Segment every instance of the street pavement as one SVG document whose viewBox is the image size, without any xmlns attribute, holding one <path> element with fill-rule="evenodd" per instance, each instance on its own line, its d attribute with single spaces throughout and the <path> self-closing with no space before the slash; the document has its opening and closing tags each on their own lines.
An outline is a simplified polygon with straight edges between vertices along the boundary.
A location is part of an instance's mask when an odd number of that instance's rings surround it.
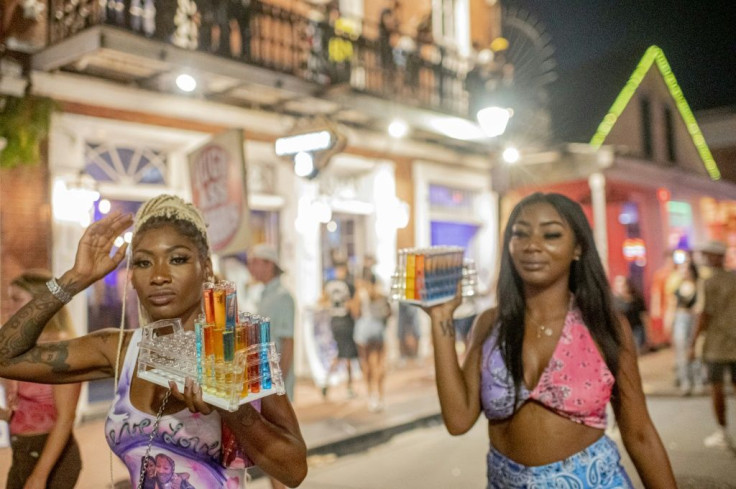
<svg viewBox="0 0 736 489">
<path fill-rule="evenodd" d="M 384 412 L 374 413 L 370 411 L 360 383 L 357 398 L 350 398 L 343 384 L 330 390 L 327 400 L 323 399 L 319 388 L 307 380 L 297 381 L 295 409 L 309 450 L 310 473 L 301 487 L 307 489 L 362 489 L 482 487 L 484 478 L 484 456 L 487 449 L 487 435 L 482 421 L 469 433 L 460 437 L 450 437 L 441 425 L 432 362 L 426 362 L 391 367 L 386 380 L 386 404 Z M 668 450 L 681 488 L 736 488 L 736 453 L 703 447 L 702 439 L 716 428 L 707 394 L 683 398 L 673 384 L 673 357 L 670 349 L 641 356 L 640 370 L 652 417 Z M 84 467 L 76 489 L 99 489 L 111 486 L 109 450 L 104 439 L 103 420 L 82 421 L 74 431 L 80 444 Z M 121 463 L 113 460 L 115 489 L 126 489 L 124 470 Z M 6 474 L 10 463 L 10 450 L 4 447 L 0 452 L 0 474 Z M 271 486 L 253 470 L 254 481 L 247 487 L 257 489 Z M 736 427 L 736 404 L 732 394 L 729 401 L 730 427 Z M 635 476 L 635 471 L 625 455 L 624 460 L 631 474 Z M 614 427 L 610 436 L 619 441 Z M 4 475 L 0 475 L 0 488 L 4 487 Z"/>
<path fill-rule="evenodd" d="M 411 488 L 434 489 L 485 489 L 485 457 L 488 447 L 486 424 L 482 418 L 470 432 L 458 437 L 451 437 L 441 424 L 417 429 L 396 436 L 389 441 L 364 452 L 340 457 L 317 456 L 310 458 L 310 473 L 300 489 L 398 489 Z M 679 399 L 660 396 L 647 399 L 650 410 L 670 457 L 680 489 L 736 489 L 736 455 L 725 450 L 707 449 L 702 445 L 702 438 L 710 433 L 710 425 L 693 421 L 709 414 L 710 405 L 706 398 Z M 628 456 L 622 451 L 624 464 L 637 489 L 643 487 Z M 270 483 L 264 479 L 257 479 L 248 485 L 248 489 L 270 489 Z M 620 445 L 620 437 L 615 428 L 608 431 L 609 435 Z"/>
</svg>

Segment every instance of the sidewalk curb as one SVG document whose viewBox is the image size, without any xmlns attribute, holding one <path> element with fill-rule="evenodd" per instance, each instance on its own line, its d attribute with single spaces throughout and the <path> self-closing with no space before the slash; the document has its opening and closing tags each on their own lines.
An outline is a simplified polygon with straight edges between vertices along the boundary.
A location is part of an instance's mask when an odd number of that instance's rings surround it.
<svg viewBox="0 0 736 489">
<path fill-rule="evenodd" d="M 442 423 L 442 413 L 437 413 L 418 417 L 410 421 L 367 432 L 318 446 L 308 447 L 307 452 L 307 458 L 331 455 L 339 457 L 362 452 L 385 443 L 395 436 L 419 428 L 432 427 Z M 266 475 L 258 466 L 247 469 L 251 480 L 255 480 Z"/>
<path fill-rule="evenodd" d="M 441 413 L 436 413 L 430 415 L 422 416 L 410 421 L 363 433 L 337 441 L 314 447 L 308 448 L 306 456 L 335 454 L 338 456 L 342 456 L 360 452 L 389 441 L 394 436 L 418 428 L 435 426 L 442 423 L 442 418 Z"/>
</svg>

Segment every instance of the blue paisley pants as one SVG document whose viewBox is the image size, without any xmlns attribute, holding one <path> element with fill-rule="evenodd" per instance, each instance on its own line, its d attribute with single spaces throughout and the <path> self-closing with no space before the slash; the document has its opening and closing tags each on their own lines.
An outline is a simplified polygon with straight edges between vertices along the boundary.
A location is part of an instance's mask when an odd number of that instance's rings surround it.
<svg viewBox="0 0 736 489">
<path fill-rule="evenodd" d="M 487 459 L 487 489 L 633 489 L 633 485 L 621 464 L 617 446 L 609 437 L 603 436 L 585 449 L 561 461 L 541 466 L 527 466 L 514 462 L 498 452 L 491 446 Z"/>
</svg>

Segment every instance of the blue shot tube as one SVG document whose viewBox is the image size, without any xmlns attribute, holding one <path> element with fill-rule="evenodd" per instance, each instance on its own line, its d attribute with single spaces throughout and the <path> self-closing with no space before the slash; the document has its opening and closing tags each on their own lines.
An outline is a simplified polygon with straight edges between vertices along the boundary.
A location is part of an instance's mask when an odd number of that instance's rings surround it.
<svg viewBox="0 0 736 489">
<path fill-rule="evenodd" d="M 227 327 L 223 333 L 223 342 L 224 364 L 223 366 L 225 371 L 224 380 L 224 384 L 221 388 L 226 394 L 232 392 L 233 386 L 234 361 L 235 355 L 235 329 L 227 329 Z M 242 387 L 238 386 L 237 390 L 238 398 Z"/>
<path fill-rule="evenodd" d="M 261 381 L 263 389 L 272 389 L 272 380 L 269 360 L 270 338 L 270 317 L 262 317 L 260 324 L 260 339 L 261 343 L 260 360 L 260 372 L 262 379 Z"/>
<path fill-rule="evenodd" d="M 225 282 L 225 326 L 227 330 L 234 330 L 235 328 L 238 317 L 237 302 L 237 298 L 235 284 L 232 282 Z"/>
<path fill-rule="evenodd" d="M 205 320 L 204 315 L 199 315 L 195 321 L 194 325 L 195 327 L 195 339 L 196 363 L 197 383 L 201 386 L 203 386 L 204 376 L 204 351 L 203 324 Z"/>
<path fill-rule="evenodd" d="M 224 362 L 230 364 L 234 361 L 235 347 L 235 331 L 227 329 L 223 333 L 223 350 Z"/>
</svg>

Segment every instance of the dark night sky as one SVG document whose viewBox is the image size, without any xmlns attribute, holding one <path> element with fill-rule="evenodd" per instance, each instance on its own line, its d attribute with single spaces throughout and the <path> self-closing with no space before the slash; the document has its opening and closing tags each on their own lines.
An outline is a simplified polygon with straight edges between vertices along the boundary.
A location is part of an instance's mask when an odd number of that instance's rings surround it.
<svg viewBox="0 0 736 489">
<path fill-rule="evenodd" d="M 559 71 L 572 70 L 594 59 L 639 47 L 642 54 L 649 45 L 655 44 L 662 48 L 691 107 L 696 110 L 736 104 L 736 1 L 732 0 L 547 0 L 501 0 L 502 7 L 525 9 L 540 21 L 551 38 Z"/>
</svg>

